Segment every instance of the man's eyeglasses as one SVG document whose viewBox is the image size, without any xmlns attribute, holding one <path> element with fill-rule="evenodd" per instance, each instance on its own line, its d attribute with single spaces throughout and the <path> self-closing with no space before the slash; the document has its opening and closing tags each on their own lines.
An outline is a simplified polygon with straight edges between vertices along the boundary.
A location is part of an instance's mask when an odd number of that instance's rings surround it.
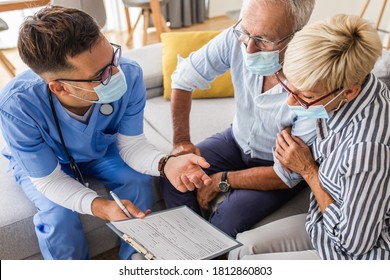
<svg viewBox="0 0 390 280">
<path fill-rule="evenodd" d="M 311 106 L 328 97 L 340 90 L 340 88 L 337 89 L 321 97 L 310 102 L 308 102 L 299 97 L 297 93 L 293 92 L 284 82 L 282 82 L 278 75 L 278 72 L 274 74 L 279 83 L 288 93 L 292 95 L 295 100 L 304 108 L 307 109 Z"/>
<path fill-rule="evenodd" d="M 246 31 L 242 30 L 240 23 L 241 23 L 242 19 L 240 19 L 233 27 L 233 32 L 237 39 L 244 43 L 247 46 L 251 38 L 252 39 L 259 50 L 269 49 L 273 49 L 294 35 L 297 31 L 295 31 L 291 33 L 277 42 L 273 42 L 262 37 L 258 36 L 253 36 L 247 33 Z"/>
<path fill-rule="evenodd" d="M 108 84 L 112 76 L 112 66 L 118 67 L 121 56 L 121 46 L 113 43 L 109 43 L 115 48 L 111 63 L 110 63 L 106 66 L 105 67 L 101 73 L 99 78 L 97 79 L 86 80 L 80 79 L 56 79 L 56 81 L 62 81 L 83 82 L 99 82 L 104 85 Z"/>
</svg>

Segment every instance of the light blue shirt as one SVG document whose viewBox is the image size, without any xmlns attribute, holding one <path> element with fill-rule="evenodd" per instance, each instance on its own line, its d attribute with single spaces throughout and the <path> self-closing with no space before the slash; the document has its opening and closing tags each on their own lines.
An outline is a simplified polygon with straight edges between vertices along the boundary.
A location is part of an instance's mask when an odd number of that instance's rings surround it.
<svg viewBox="0 0 390 280">
<path fill-rule="evenodd" d="M 8 158 L 13 157 L 17 163 L 25 170 L 30 177 L 39 178 L 47 176 L 54 170 L 58 163 L 69 163 L 61 143 L 50 106 L 48 95 L 48 87 L 44 80 L 29 69 L 11 81 L 0 93 L 0 123 L 2 132 L 8 147 L 3 152 Z M 118 133 L 128 136 L 135 136 L 143 133 L 143 114 L 146 98 L 145 88 L 141 68 L 133 61 L 122 59 L 120 64 L 126 78 L 127 86 L 127 91 L 122 98 L 112 104 L 115 112 L 108 116 L 99 113 L 100 104 L 96 104 L 90 117 L 89 122 L 85 124 L 69 116 L 53 93 L 53 100 L 59 120 L 62 133 L 68 150 L 76 162 L 85 162 L 104 157 L 110 145 L 115 145 Z"/>
<path fill-rule="evenodd" d="M 232 126 L 233 134 L 237 142 L 246 154 L 250 154 L 253 157 L 275 162 L 274 169 L 280 178 L 291 188 L 301 180 L 300 174 L 286 172 L 273 155 L 277 134 L 287 127 L 292 127 L 292 134 L 300 138 L 309 145 L 315 140 L 315 120 L 298 118 L 289 108 L 286 102 L 288 94 L 281 86 L 277 85 L 266 92 L 262 92 L 263 84 L 263 76 L 254 75 L 246 68 L 240 46 L 241 42 L 234 35 L 231 27 L 216 37 L 198 51 L 193 53 L 185 60 L 179 59 L 178 67 L 172 76 L 172 88 L 176 88 L 191 91 L 197 88 L 206 89 L 215 78 L 230 69 L 234 88 L 236 107 L 236 113 L 234 117 Z"/>
</svg>

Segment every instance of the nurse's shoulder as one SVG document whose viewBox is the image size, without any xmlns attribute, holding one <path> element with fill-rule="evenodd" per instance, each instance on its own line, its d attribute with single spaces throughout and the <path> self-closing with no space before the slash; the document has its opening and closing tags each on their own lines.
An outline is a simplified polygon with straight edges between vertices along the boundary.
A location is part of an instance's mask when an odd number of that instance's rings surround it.
<svg viewBox="0 0 390 280">
<path fill-rule="evenodd" d="M 0 111 L 8 111 L 7 108 L 13 107 L 22 108 L 26 104 L 31 104 L 37 102 L 46 96 L 47 86 L 44 80 L 38 75 L 31 70 L 26 70 L 18 75 L 9 82 L 0 92 Z"/>
</svg>

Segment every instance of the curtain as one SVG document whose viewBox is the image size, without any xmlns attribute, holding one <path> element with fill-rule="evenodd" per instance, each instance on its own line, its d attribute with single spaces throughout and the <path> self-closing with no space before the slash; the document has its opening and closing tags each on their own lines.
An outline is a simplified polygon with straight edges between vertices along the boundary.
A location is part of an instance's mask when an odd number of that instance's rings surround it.
<svg viewBox="0 0 390 280">
<path fill-rule="evenodd" d="M 201 23 L 205 21 L 206 15 L 206 0 L 169 0 L 168 4 L 165 11 L 167 20 L 170 22 L 170 28 L 175 28 L 188 27 L 195 23 Z"/>
</svg>

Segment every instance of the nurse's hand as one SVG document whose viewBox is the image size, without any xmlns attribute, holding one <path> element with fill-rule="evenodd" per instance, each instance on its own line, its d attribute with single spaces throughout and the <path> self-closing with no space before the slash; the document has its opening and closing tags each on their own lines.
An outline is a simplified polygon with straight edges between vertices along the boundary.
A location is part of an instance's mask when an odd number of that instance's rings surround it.
<svg viewBox="0 0 390 280">
<path fill-rule="evenodd" d="M 198 156 L 194 154 L 188 154 L 175 157 L 170 157 L 165 166 L 164 171 L 168 179 L 175 188 L 181 192 L 192 191 L 196 188 L 201 188 L 206 187 L 211 185 L 212 181 L 210 177 L 204 172 L 202 168 L 209 168 L 210 166 L 203 157 Z"/>
<path fill-rule="evenodd" d="M 93 215 L 107 221 L 114 221 L 126 219 L 129 219 L 121 209 L 115 201 L 110 200 L 100 197 L 96 197 L 93 201 L 91 206 Z M 133 218 L 143 218 L 152 211 L 148 209 L 144 212 L 142 211 L 132 203 L 128 200 L 121 200 L 124 205 Z"/>
</svg>

